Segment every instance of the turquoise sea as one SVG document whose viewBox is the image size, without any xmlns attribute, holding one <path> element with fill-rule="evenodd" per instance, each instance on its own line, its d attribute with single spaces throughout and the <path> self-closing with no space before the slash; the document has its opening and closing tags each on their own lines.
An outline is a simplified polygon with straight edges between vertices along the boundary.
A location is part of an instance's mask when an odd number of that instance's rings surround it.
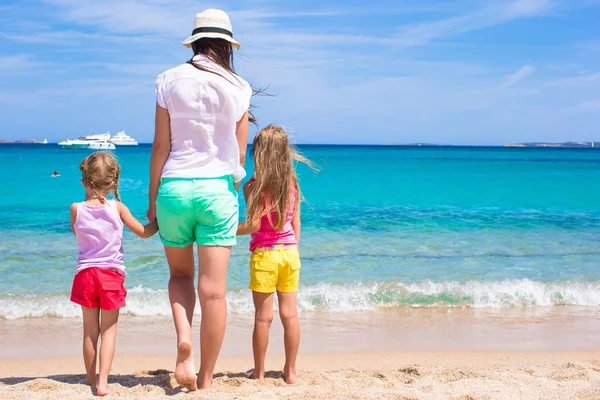
<svg viewBox="0 0 600 400">
<path fill-rule="evenodd" d="M 299 170 L 304 197 L 301 254 L 303 264 L 298 304 L 304 312 L 333 312 L 401 307 L 501 307 L 600 306 L 600 150 L 591 149 L 505 148 L 483 147 L 410 147 L 300 146 L 301 151 L 322 168 L 316 174 L 301 166 Z M 78 166 L 86 152 L 59 149 L 56 145 L 0 145 L 0 164 L 4 172 L 0 192 L 0 318 L 9 319 L 46 316 L 67 317 L 80 315 L 79 309 L 68 300 L 78 250 L 69 225 L 69 204 L 84 199 Z M 123 311 L 132 315 L 171 315 L 166 292 L 168 270 L 159 236 L 143 241 L 126 232 L 124 245 L 127 269 L 128 307 Z M 115 150 L 122 166 L 121 194 L 123 202 L 142 220 L 146 211 L 150 145 Z M 248 289 L 248 238 L 241 238 L 233 253 L 228 280 L 229 312 L 252 313 L 251 298 Z M 58 168 L 61 177 L 49 177 Z"/>
</svg>

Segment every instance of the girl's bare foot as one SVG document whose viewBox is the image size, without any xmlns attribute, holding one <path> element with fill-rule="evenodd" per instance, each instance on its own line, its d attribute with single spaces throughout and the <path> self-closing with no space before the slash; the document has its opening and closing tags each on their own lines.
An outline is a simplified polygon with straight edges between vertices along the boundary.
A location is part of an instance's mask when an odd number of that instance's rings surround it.
<svg viewBox="0 0 600 400">
<path fill-rule="evenodd" d="M 249 379 L 254 379 L 260 381 L 258 382 L 263 382 L 264 380 L 264 374 L 262 374 L 258 373 L 254 368 L 245 372 L 245 376 Z"/>
<path fill-rule="evenodd" d="M 288 384 L 293 384 L 296 382 L 297 376 L 296 370 L 295 366 L 290 368 L 284 367 L 283 373 L 284 381 Z"/>
<path fill-rule="evenodd" d="M 197 388 L 197 375 L 195 374 L 195 370 L 193 356 L 193 348 L 191 342 L 186 339 L 182 339 L 178 345 L 178 350 L 176 366 L 174 377 L 178 384 L 187 388 L 194 392 Z"/>
<path fill-rule="evenodd" d="M 108 383 L 104 384 L 98 384 L 98 386 L 96 388 L 97 392 L 97 396 L 98 396 L 102 397 L 112 393 L 112 389 L 109 387 Z"/>
</svg>

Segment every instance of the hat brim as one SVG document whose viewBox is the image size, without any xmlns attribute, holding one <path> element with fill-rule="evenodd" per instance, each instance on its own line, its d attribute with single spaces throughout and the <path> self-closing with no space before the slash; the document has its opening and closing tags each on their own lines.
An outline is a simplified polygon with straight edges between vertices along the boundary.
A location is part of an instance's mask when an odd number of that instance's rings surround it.
<svg viewBox="0 0 600 400">
<path fill-rule="evenodd" d="M 223 39 L 231 43 L 235 47 L 239 50 L 241 45 L 235 40 L 231 37 L 227 35 L 221 33 L 203 32 L 204 33 L 199 33 L 191 36 L 186 39 L 182 43 L 184 47 L 191 48 L 193 42 L 199 39 L 204 38 L 212 38 Z"/>
</svg>

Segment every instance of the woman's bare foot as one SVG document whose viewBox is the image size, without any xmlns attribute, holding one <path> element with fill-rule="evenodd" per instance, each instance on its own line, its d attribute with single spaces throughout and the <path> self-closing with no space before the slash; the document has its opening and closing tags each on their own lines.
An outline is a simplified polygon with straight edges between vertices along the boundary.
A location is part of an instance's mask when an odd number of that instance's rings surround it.
<svg viewBox="0 0 600 400">
<path fill-rule="evenodd" d="M 98 396 L 102 397 L 112 393 L 112 389 L 109 386 L 107 382 L 106 384 L 98 384 L 97 388 L 96 386 L 97 396 Z"/>
<path fill-rule="evenodd" d="M 295 366 L 290 368 L 284 367 L 283 374 L 284 381 L 288 384 L 293 384 L 296 382 L 297 376 L 296 370 Z"/>
<path fill-rule="evenodd" d="M 247 371 L 246 372 L 245 374 L 248 379 L 254 379 L 260 382 L 263 382 L 264 380 L 264 374 L 262 374 L 258 373 L 255 369 L 251 369 Z"/>
<path fill-rule="evenodd" d="M 178 384 L 187 388 L 194 392 L 197 388 L 197 378 L 195 371 L 193 356 L 193 348 L 191 343 L 188 339 L 184 339 L 179 342 L 176 366 L 174 377 Z"/>
<path fill-rule="evenodd" d="M 202 390 L 206 390 L 211 389 L 212 385 L 212 379 L 207 380 L 203 382 L 203 381 L 200 380 L 200 377 L 198 377 L 197 387 Z"/>
</svg>

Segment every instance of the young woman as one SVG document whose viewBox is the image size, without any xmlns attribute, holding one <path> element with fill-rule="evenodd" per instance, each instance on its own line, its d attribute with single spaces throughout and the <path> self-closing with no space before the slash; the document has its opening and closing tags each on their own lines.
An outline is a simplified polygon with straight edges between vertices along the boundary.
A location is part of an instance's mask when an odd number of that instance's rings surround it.
<svg viewBox="0 0 600 400">
<path fill-rule="evenodd" d="M 158 76 L 156 83 L 156 127 L 151 160 L 148 217 L 150 221 L 157 219 L 170 271 L 169 294 L 177 336 L 177 356 L 175 376 L 178 383 L 191 389 L 211 387 L 215 364 L 221 347 L 226 325 L 226 278 L 231 248 L 235 243 L 238 220 L 238 202 L 237 189 L 245 174 L 244 165 L 248 136 L 249 108 L 252 91 L 248 83 L 233 71 L 233 47 L 239 48 L 239 44 L 233 37 L 232 28 L 227 13 L 210 9 L 196 15 L 192 35 L 182 43 L 192 48 L 194 55 L 191 60 Z M 194 285 L 195 271 L 193 245 L 197 245 L 199 265 L 198 294 L 202 313 L 200 338 L 201 360 L 199 375 L 195 373 L 192 350 L 191 328 L 196 298 Z"/>
</svg>

